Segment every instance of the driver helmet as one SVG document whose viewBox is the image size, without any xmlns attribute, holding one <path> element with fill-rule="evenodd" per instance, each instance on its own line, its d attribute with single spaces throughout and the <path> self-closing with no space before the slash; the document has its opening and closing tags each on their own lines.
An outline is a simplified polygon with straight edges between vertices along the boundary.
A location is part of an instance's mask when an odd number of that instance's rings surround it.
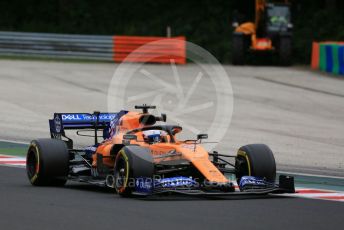
<svg viewBox="0 0 344 230">
<path fill-rule="evenodd" d="M 164 136 L 166 136 L 166 133 L 164 131 L 158 130 L 146 130 L 148 131 L 143 131 L 143 135 L 145 142 L 152 144 L 154 143 L 158 143 L 163 141 Z"/>
</svg>

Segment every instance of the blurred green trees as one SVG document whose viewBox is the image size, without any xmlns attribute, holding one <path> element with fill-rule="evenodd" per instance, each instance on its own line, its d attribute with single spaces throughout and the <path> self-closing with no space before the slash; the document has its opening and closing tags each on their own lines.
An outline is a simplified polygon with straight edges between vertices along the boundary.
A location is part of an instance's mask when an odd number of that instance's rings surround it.
<svg viewBox="0 0 344 230">
<path fill-rule="evenodd" d="M 232 29 L 231 24 L 232 14 L 238 3 L 245 1 L 217 0 L 177 0 L 173 1 L 159 0 L 152 1 L 142 0 L 104 0 L 100 1 L 92 0 L 28 0 L 24 1 L 18 0 L 1 0 L 0 5 L 0 30 L 7 31 L 49 32 L 60 33 L 85 34 L 136 35 L 147 35 L 166 36 L 166 26 L 172 26 L 172 36 L 185 35 L 188 40 L 202 46 L 208 50 L 223 62 L 230 62 L 230 44 Z M 316 40 L 344 40 L 344 1 L 336 0 L 293 0 L 292 8 L 294 27 L 294 52 L 297 63 L 309 63 L 311 41 Z"/>
</svg>

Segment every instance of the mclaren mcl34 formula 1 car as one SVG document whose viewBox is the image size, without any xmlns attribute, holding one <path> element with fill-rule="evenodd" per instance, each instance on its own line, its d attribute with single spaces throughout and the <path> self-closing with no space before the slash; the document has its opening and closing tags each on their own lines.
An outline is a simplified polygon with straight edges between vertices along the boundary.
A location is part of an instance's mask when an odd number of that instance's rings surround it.
<svg viewBox="0 0 344 230">
<path fill-rule="evenodd" d="M 177 193 L 191 195 L 220 196 L 253 195 L 262 195 L 276 193 L 294 193 L 294 178 L 287 176 L 279 175 L 279 180 L 276 184 L 276 166 L 273 154 L 269 147 L 263 144 L 254 144 L 241 147 L 235 155 L 221 154 L 217 152 L 208 152 L 202 146 L 207 138 L 207 134 L 199 134 L 195 139 L 187 140 L 178 140 L 178 133 L 182 132 L 182 127 L 175 125 L 166 125 L 166 114 L 156 116 L 148 111 L 156 107 L 143 105 L 134 107 L 141 112 L 127 111 L 122 111 L 115 113 L 55 113 L 53 119 L 49 120 L 51 138 L 33 140 L 28 149 L 26 166 L 28 178 L 32 185 L 39 186 L 63 186 L 69 180 L 88 183 L 100 186 L 113 188 L 118 194 L 123 196 L 140 195 L 144 196 Z M 66 136 L 67 130 L 76 130 L 76 134 L 94 138 L 91 145 L 83 148 L 74 148 L 73 140 Z"/>
</svg>

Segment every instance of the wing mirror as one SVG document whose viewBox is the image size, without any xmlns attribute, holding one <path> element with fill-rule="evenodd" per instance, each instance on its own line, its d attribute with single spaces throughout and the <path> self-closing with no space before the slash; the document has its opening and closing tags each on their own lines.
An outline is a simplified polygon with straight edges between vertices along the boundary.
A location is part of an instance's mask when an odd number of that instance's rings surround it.
<svg viewBox="0 0 344 230">
<path fill-rule="evenodd" d="M 198 134 L 197 136 L 197 140 L 208 139 L 208 134 Z"/>
<path fill-rule="evenodd" d="M 166 122 L 167 118 L 167 115 L 162 113 L 160 117 L 156 117 L 156 121 L 161 121 Z"/>
</svg>

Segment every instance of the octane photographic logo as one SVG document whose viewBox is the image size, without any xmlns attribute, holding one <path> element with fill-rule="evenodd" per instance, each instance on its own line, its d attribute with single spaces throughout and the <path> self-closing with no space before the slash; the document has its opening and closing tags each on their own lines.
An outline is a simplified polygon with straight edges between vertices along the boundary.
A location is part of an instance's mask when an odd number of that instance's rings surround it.
<svg viewBox="0 0 344 230">
<path fill-rule="evenodd" d="M 197 134 L 203 133 L 207 133 L 209 137 L 209 142 L 220 142 L 223 137 L 226 133 L 230 124 L 233 110 L 233 93 L 231 83 L 228 75 L 220 63 L 207 51 L 199 46 L 186 41 L 186 49 L 188 64 L 184 65 L 176 65 L 176 59 L 171 58 L 168 65 L 155 64 L 122 62 L 116 69 L 112 78 L 108 91 L 108 111 L 133 110 L 134 105 L 140 105 L 145 104 L 158 106 L 156 110 L 151 112 L 159 116 L 162 112 L 167 114 L 167 123 L 179 125 L 183 127 L 183 132 L 178 134 L 180 139 L 195 139 Z M 140 59 L 140 53 L 144 53 L 147 48 L 158 47 L 165 41 L 160 40 L 149 43 L 138 48 L 127 57 L 127 60 L 136 59 Z M 157 51 L 152 53 L 149 60 L 146 55 L 141 58 L 147 62 L 165 56 Z M 215 148 L 218 143 L 210 143 L 203 146 L 209 151 Z"/>
</svg>

